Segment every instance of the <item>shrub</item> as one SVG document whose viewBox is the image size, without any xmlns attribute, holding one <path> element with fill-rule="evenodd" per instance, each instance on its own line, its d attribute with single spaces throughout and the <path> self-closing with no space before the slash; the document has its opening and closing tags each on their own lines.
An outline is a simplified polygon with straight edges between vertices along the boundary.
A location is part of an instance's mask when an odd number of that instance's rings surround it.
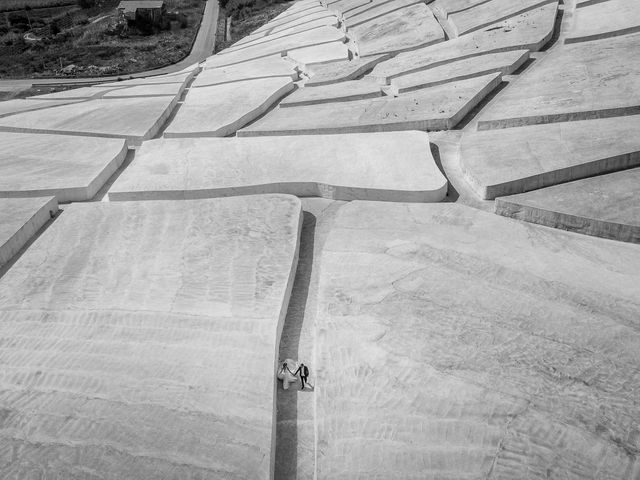
<svg viewBox="0 0 640 480">
<path fill-rule="evenodd" d="M 21 33 L 10 32 L 4 36 L 3 41 L 4 45 L 7 46 L 19 45 L 24 43 L 24 41 L 23 37 Z"/>
<path fill-rule="evenodd" d="M 26 15 L 17 14 L 13 14 L 8 17 L 10 25 L 14 26 L 19 25 L 28 24 L 29 20 Z"/>
<path fill-rule="evenodd" d="M 13 25 L 14 29 L 21 32 L 25 32 L 29 30 L 30 29 L 28 24 L 24 23 L 18 23 Z"/>
</svg>

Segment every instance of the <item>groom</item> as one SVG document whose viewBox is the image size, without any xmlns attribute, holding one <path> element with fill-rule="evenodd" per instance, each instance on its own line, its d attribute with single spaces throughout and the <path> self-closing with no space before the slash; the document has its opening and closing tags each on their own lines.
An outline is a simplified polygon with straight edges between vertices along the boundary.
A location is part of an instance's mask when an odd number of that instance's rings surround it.
<svg viewBox="0 0 640 480">
<path fill-rule="evenodd" d="M 306 381 L 308 385 L 308 380 L 309 372 L 308 368 L 302 363 L 300 363 L 300 365 L 294 374 L 295 375 L 299 374 L 300 372 L 301 385 L 301 389 L 302 391 L 305 387 L 305 383 Z"/>
</svg>

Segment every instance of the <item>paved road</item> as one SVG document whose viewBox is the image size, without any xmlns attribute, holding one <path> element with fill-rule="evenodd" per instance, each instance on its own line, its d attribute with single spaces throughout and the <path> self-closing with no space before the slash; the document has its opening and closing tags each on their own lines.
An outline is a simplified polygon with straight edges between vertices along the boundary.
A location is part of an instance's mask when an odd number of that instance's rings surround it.
<svg viewBox="0 0 640 480">
<path fill-rule="evenodd" d="M 217 0 L 207 0 L 201 24 L 190 54 L 180 62 L 164 67 L 148 71 L 117 76 L 84 78 L 57 78 L 35 79 L 12 79 L 0 80 L 0 91 L 8 91 L 28 88 L 32 85 L 45 85 L 78 84 L 115 81 L 119 78 L 134 78 L 152 76 L 177 72 L 195 63 L 200 62 L 212 54 L 214 48 L 218 18 L 219 8 Z"/>
</svg>

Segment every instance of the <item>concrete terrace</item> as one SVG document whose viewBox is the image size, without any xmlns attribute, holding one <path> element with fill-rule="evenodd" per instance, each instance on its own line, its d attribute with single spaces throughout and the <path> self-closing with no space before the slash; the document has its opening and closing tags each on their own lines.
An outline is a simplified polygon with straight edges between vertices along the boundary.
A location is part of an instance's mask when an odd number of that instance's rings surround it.
<svg viewBox="0 0 640 480">
<path fill-rule="evenodd" d="M 0 478 L 149 479 L 636 479 L 640 478 L 640 115 L 640 3 L 618 0 L 299 0 L 276 18 L 222 52 L 148 76 L 0 103 Z M 275 373 L 285 359 L 311 367 L 310 387 L 284 390 Z M 209 20 L 218 14 L 208 3 Z"/>
</svg>

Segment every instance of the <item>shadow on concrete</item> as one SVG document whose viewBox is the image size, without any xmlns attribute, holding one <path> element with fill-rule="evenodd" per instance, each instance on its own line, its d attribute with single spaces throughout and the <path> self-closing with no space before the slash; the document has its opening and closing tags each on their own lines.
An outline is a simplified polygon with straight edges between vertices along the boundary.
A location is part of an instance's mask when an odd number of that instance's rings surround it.
<svg viewBox="0 0 640 480">
<path fill-rule="evenodd" d="M 312 272 L 316 224 L 316 217 L 310 213 L 304 212 L 301 232 L 299 260 L 280 343 L 279 354 L 280 363 L 287 358 L 298 359 L 298 350 L 309 291 Z M 290 389 L 285 391 L 279 381 L 277 391 L 276 444 L 275 479 L 297 479 L 298 442 L 297 427 L 298 414 L 297 407 L 298 395 L 301 391 L 299 382 L 290 385 Z"/>
<path fill-rule="evenodd" d="M 430 143 L 431 152 L 437 166 L 441 172 L 447 179 L 448 184 L 446 197 L 441 202 L 456 202 L 459 197 L 459 193 L 453 185 L 451 181 L 448 177 L 444 168 L 443 167 L 439 149 L 438 144 Z"/>
<path fill-rule="evenodd" d="M 554 30 L 552 36 L 548 42 L 539 50 L 542 52 L 546 52 L 557 43 L 559 39 L 562 32 L 562 24 L 564 16 L 564 8 L 565 2 L 560 0 L 558 10 L 554 26 Z"/>
<path fill-rule="evenodd" d="M 507 86 L 509 82 L 502 81 L 498 86 L 478 103 L 458 124 L 456 124 L 453 130 L 460 130 L 466 127 L 487 105 L 490 102 Z"/>
<path fill-rule="evenodd" d="M 511 75 L 520 75 L 532 65 L 536 60 L 535 58 L 528 58 L 523 64 L 514 71 Z"/>
<path fill-rule="evenodd" d="M 23 246 L 8 262 L 3 265 L 0 265 L 0 281 L 4 276 L 9 270 L 21 257 L 34 242 L 44 233 L 63 212 L 63 205 L 59 205 L 59 211 L 42 226 Z"/>
<path fill-rule="evenodd" d="M 97 202 L 102 201 L 107 195 L 109 190 L 122 173 L 124 172 L 131 163 L 135 157 L 136 150 L 130 147 L 122 163 L 118 168 L 98 191 L 90 201 L 93 202 Z"/>
<path fill-rule="evenodd" d="M 272 102 L 265 111 L 255 118 L 249 121 L 245 124 L 239 127 L 234 131 L 225 137 L 237 137 L 237 131 L 241 129 L 247 128 L 255 124 L 271 113 L 275 109 L 279 108 L 279 104 L 286 98 L 298 90 L 300 88 L 294 81 L 294 88 L 289 92 L 284 93 L 284 94 Z"/>
</svg>

